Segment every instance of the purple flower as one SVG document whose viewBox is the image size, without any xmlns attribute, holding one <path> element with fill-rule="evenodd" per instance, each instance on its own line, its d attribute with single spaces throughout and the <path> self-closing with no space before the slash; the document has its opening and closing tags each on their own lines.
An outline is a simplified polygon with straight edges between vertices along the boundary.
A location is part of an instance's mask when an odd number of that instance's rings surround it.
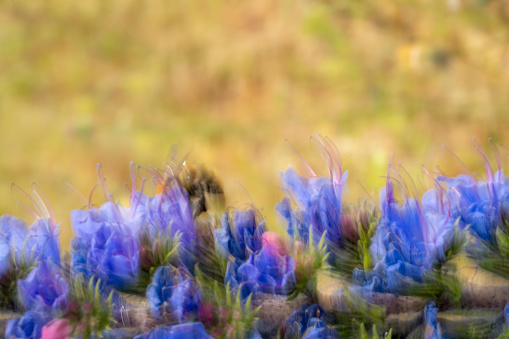
<svg viewBox="0 0 509 339">
<path fill-rule="evenodd" d="M 421 205 L 416 199 L 408 198 L 402 206 L 395 201 L 392 184 L 390 183 L 380 191 L 381 215 L 370 248 L 371 255 L 375 266 L 373 270 L 364 270 L 354 269 L 354 279 L 370 290 L 380 292 L 401 293 L 414 284 L 423 282 L 423 276 L 426 271 L 431 271 L 433 265 L 445 261 L 445 254 L 454 242 L 454 219 L 450 217 L 448 206 L 445 202 L 446 198 L 435 189 L 428 190 L 423 196 Z"/>
<path fill-rule="evenodd" d="M 47 319 L 40 313 L 31 311 L 27 311 L 22 317 L 14 319 L 9 320 L 6 327 L 5 336 L 7 339 L 14 338 L 24 338 L 37 339 L 41 338 L 42 328 L 47 323 Z"/>
<path fill-rule="evenodd" d="M 479 181 L 468 175 L 460 175 L 454 178 L 440 176 L 438 180 L 446 183 L 449 188 L 448 194 L 452 207 L 452 214 L 454 218 L 460 217 L 463 225 L 470 225 L 470 230 L 483 240 L 490 241 L 494 240 L 497 225 L 501 224 L 501 212 L 505 211 L 509 212 L 509 179 L 505 177 L 501 169 L 497 173 L 488 175 L 488 181 Z"/>
<path fill-rule="evenodd" d="M 277 247 L 267 244 L 262 249 L 259 253 L 255 254 L 252 253 L 247 261 L 240 265 L 229 261 L 225 278 L 225 283 L 229 282 L 232 288 L 241 288 L 241 296 L 242 300 L 246 300 L 249 294 L 258 292 L 287 295 L 295 289 L 296 283 L 294 271 L 295 265 L 291 255 L 286 255 L 282 256 L 279 252 Z"/>
<path fill-rule="evenodd" d="M 63 312 L 68 304 L 69 285 L 59 267 L 50 262 L 40 261 L 36 267 L 29 273 L 26 279 L 18 281 L 18 295 L 26 310 L 42 312 L 46 315 L 55 315 Z"/>
<path fill-rule="evenodd" d="M 424 335 L 425 339 L 438 339 L 442 338 L 440 324 L 437 322 L 438 308 L 433 301 L 429 301 L 426 305 L 424 310 L 425 326 L 425 331 Z"/>
<path fill-rule="evenodd" d="M 181 322 L 193 314 L 197 314 L 201 299 L 201 293 L 198 286 L 185 270 L 185 268 L 177 269 L 167 266 L 159 266 L 154 274 L 151 283 L 147 289 L 147 297 L 150 307 L 152 313 L 156 319 L 161 319 L 167 314 L 172 314 Z"/>
<path fill-rule="evenodd" d="M 309 339 L 314 338 L 338 338 L 339 334 L 335 331 L 326 326 L 322 319 L 325 315 L 323 308 L 316 304 L 314 305 L 310 305 L 306 303 L 300 307 L 300 309 L 294 311 L 285 321 L 283 328 L 284 338 L 305 338 Z"/>
<path fill-rule="evenodd" d="M 212 337 L 208 335 L 203 324 L 199 322 L 193 323 L 187 323 L 178 325 L 170 326 L 164 326 L 143 334 L 136 336 L 135 339 L 201 339 L 212 339 Z"/>
<path fill-rule="evenodd" d="M 15 259 L 17 263 L 23 262 L 29 265 L 39 259 L 51 261 L 59 266 L 60 263 L 60 247 L 58 231 L 58 225 L 54 225 L 52 221 L 48 218 L 43 218 L 36 220 L 29 228 L 26 222 L 16 217 L 8 215 L 4 215 L 0 217 L 0 277 L 5 274 L 10 266 L 10 258 Z"/>
<path fill-rule="evenodd" d="M 138 278 L 139 246 L 136 239 L 136 234 L 141 223 L 139 214 L 133 213 L 121 206 L 108 202 L 98 209 L 92 208 L 88 210 L 71 210 L 71 222 L 76 236 L 71 242 L 72 255 L 71 264 L 71 270 L 72 274 L 84 273 L 86 277 L 97 276 L 108 285 L 120 289 L 127 289 L 136 283 Z"/>
<path fill-rule="evenodd" d="M 342 193 L 346 183 L 347 172 L 343 173 L 339 170 L 331 172 L 331 177 L 313 177 L 308 179 L 299 175 L 291 166 L 282 176 L 282 188 L 286 195 L 281 202 L 276 204 L 275 209 L 278 214 L 284 218 L 288 224 L 287 231 L 291 237 L 298 236 L 299 240 L 307 244 L 309 240 L 310 229 L 312 229 L 314 237 L 314 241 L 318 242 L 325 231 L 327 246 L 331 253 L 328 260 L 334 261 L 333 250 L 339 246 L 341 239 L 341 221 Z M 292 200 L 296 207 L 292 207 Z M 294 234 L 296 230 L 298 234 Z"/>
<path fill-rule="evenodd" d="M 171 236 L 174 236 L 177 231 L 181 233 L 179 252 L 179 257 L 184 265 L 193 273 L 195 261 L 193 257 L 194 253 L 194 245 L 196 242 L 196 236 L 192 214 L 187 191 L 179 186 L 175 185 L 155 196 L 147 198 L 146 206 L 148 222 L 151 234 L 159 233 L 166 230 L 171 226 Z"/>
<path fill-rule="evenodd" d="M 262 248 L 262 236 L 266 229 L 264 220 L 258 223 L 256 217 L 254 209 L 236 210 L 232 213 L 224 213 L 222 221 L 222 228 L 216 230 L 217 248 L 220 254 L 226 259 L 231 255 L 243 261 L 247 259 L 251 253 L 255 253 Z"/>
</svg>

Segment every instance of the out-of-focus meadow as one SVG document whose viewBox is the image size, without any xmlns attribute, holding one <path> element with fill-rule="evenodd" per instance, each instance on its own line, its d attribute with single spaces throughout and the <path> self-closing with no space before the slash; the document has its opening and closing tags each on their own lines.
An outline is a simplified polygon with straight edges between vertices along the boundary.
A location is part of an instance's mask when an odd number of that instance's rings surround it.
<svg viewBox="0 0 509 339">
<path fill-rule="evenodd" d="M 123 183 L 129 182 L 129 161 L 159 167 L 167 158 L 172 144 L 179 145 L 182 155 L 191 150 L 190 160 L 213 168 L 224 183 L 228 205 L 235 206 L 252 200 L 275 228 L 274 205 L 281 197 L 278 173 L 291 164 L 302 170 L 303 163 L 285 140 L 289 140 L 319 174 L 326 174 L 326 167 L 309 145 L 309 137 L 318 134 L 330 136 L 342 153 L 344 168 L 349 171 L 348 201 L 367 197 L 359 182 L 370 192 L 384 184 L 383 178 L 391 153 L 395 151 L 393 164 L 401 164 L 414 175 L 421 175 L 422 164 L 432 171 L 437 165 L 450 176 L 464 171 L 461 164 L 440 146 L 446 143 L 472 170 L 482 167 L 472 148 L 472 136 L 488 149 L 488 137 L 507 145 L 509 122 L 509 4 L 504 0 L 395 1 L 259 0 L 255 1 L 131 0 L 66 1 L 0 0 L 0 212 L 20 215 L 20 192 L 11 193 L 11 181 L 28 191 L 33 180 L 48 194 L 62 227 L 63 248 L 67 248 L 70 237 L 69 211 L 87 204 L 66 182 L 87 197 L 97 181 L 95 163 L 101 162 L 111 191 L 121 200 L 129 194 Z M 93 201 L 101 202 L 99 191 Z"/>
</svg>

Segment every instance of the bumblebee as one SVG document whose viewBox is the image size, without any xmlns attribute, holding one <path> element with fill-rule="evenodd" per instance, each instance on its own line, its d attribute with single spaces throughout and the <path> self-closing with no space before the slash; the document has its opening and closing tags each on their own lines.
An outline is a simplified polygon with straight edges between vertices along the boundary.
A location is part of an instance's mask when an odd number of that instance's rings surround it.
<svg viewBox="0 0 509 339">
<path fill-rule="evenodd" d="M 166 170 L 164 184 L 158 191 L 162 191 L 166 187 L 170 187 L 176 180 L 180 186 L 186 190 L 189 195 L 189 199 L 194 220 L 203 213 L 212 212 L 212 213 L 224 211 L 225 202 L 223 186 L 220 180 L 213 171 L 202 165 L 194 165 L 187 162 L 188 153 L 181 161 L 176 161 L 176 152 L 173 148 L 171 160 L 166 165 Z"/>
</svg>

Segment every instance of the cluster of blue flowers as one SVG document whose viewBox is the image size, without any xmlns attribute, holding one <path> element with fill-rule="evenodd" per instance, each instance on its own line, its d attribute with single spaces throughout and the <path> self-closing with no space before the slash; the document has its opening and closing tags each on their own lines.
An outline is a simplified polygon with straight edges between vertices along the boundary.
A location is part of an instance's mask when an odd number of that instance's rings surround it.
<svg viewBox="0 0 509 339">
<path fill-rule="evenodd" d="M 421 196 L 409 194 L 403 179 L 387 176 L 386 185 L 380 191 L 378 214 L 371 221 L 345 209 L 343 198 L 348 173 L 342 171 L 336 148 L 327 140 L 319 140 L 318 144 L 331 176 L 319 177 L 312 172 L 308 179 L 290 168 L 282 174 L 283 199 L 274 208 L 286 225 L 287 237 L 267 230 L 264 219 L 254 207 L 224 211 L 221 222 L 210 215 L 197 216 L 193 214 L 190 194 L 171 173 L 158 179 L 164 184 L 156 195 L 148 196 L 133 187 L 129 207 L 114 202 L 101 179 L 107 202 L 99 206 L 70 211 L 70 219 L 74 233 L 68 257 L 61 254 L 59 239 L 59 227 L 51 217 L 40 217 L 30 226 L 19 218 L 7 215 L 0 217 L 0 284 L 3 308 L 18 311 L 22 316 L 8 321 L 5 334 L 7 338 L 123 337 L 120 329 L 125 323 L 126 295 L 137 294 L 146 298 L 152 321 L 135 338 L 227 338 L 240 337 L 259 338 L 262 331 L 256 324 L 256 301 L 259 296 L 293 296 L 302 292 L 308 300 L 280 325 L 281 338 L 336 338 L 341 334 L 337 325 L 316 302 L 316 276 L 319 269 L 333 269 L 340 262 L 355 263 L 349 274 L 355 291 L 363 293 L 386 293 L 410 295 L 452 258 L 465 229 L 470 230 L 472 243 L 481 242 L 491 248 L 499 246 L 503 255 L 501 232 L 509 232 L 509 181 L 500 169 L 494 175 L 488 163 L 486 181 L 463 175 L 453 178 L 441 176 L 435 179 L 435 186 Z M 442 336 L 437 317 L 440 306 L 431 300 L 424 309 L 424 326 L 434 339 Z M 218 274 L 206 275 L 211 270 Z"/>
</svg>

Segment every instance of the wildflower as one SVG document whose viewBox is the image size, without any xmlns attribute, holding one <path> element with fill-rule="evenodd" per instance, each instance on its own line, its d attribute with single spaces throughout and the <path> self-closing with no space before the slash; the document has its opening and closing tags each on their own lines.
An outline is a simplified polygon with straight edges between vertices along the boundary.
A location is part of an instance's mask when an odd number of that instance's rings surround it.
<svg viewBox="0 0 509 339">
<path fill-rule="evenodd" d="M 491 242 L 494 240 L 497 226 L 501 224 L 501 213 L 506 210 L 509 211 L 509 179 L 505 177 L 502 170 L 490 175 L 491 168 L 488 172 L 488 181 L 479 181 L 468 175 L 461 175 L 451 178 L 443 176 L 438 177 L 438 180 L 446 183 L 449 189 L 448 194 L 452 207 L 452 214 L 455 218 L 460 217 L 463 225 L 470 225 L 470 230 L 483 240 Z"/>
<path fill-rule="evenodd" d="M 242 261 L 246 260 L 250 254 L 259 251 L 262 247 L 262 235 L 266 229 L 264 220 L 257 222 L 254 209 L 236 210 L 232 213 L 224 213 L 222 221 L 222 228 L 215 231 L 218 246 L 218 250 L 222 257 L 226 258 L 230 255 Z"/>
<path fill-rule="evenodd" d="M 188 194 L 183 188 L 178 185 L 174 185 L 153 197 L 148 197 L 146 202 L 147 216 L 147 221 L 151 228 L 151 232 L 158 234 L 164 233 L 171 227 L 171 236 L 175 236 L 178 232 L 181 234 L 180 238 L 179 255 L 181 262 L 193 273 L 195 261 L 193 257 L 194 253 L 194 245 L 196 242 L 196 235 Z"/>
<path fill-rule="evenodd" d="M 259 253 L 250 255 L 249 259 L 241 265 L 231 262 L 228 263 L 227 272 L 225 278 L 225 282 L 230 283 L 233 288 L 241 288 L 241 297 L 243 301 L 252 293 L 258 292 L 287 295 L 294 290 L 296 284 L 294 271 L 295 265 L 291 255 L 280 255 L 278 248 L 270 244 L 266 244 Z"/>
<path fill-rule="evenodd" d="M 5 337 L 9 339 L 12 338 L 25 338 L 36 339 L 41 338 L 42 330 L 47 321 L 45 317 L 41 313 L 32 311 L 27 311 L 22 317 L 14 319 L 9 320 L 6 327 L 5 333 Z"/>
<path fill-rule="evenodd" d="M 69 322 L 65 319 L 58 319 L 50 322 L 43 327 L 42 332 L 42 339 L 65 339 L 69 338 L 73 330 Z"/>
<path fill-rule="evenodd" d="M 282 236 L 275 232 L 269 231 L 264 233 L 263 232 L 262 241 L 262 245 L 265 246 L 267 245 L 271 246 L 276 249 L 281 256 L 286 256 L 289 252 L 287 240 Z"/>
<path fill-rule="evenodd" d="M 308 339 L 315 338 L 338 338 L 339 335 L 337 331 L 333 330 L 326 325 L 323 320 L 325 313 L 322 307 L 317 304 L 313 305 L 310 305 L 306 303 L 300 307 L 300 309 L 294 311 L 285 321 L 283 328 L 284 338 L 304 338 Z"/>
<path fill-rule="evenodd" d="M 309 179 L 299 175 L 291 166 L 282 176 L 282 187 L 285 197 L 275 205 L 276 213 L 282 217 L 288 225 L 287 232 L 291 237 L 301 241 L 308 245 L 309 234 L 312 229 L 315 241 L 319 240 L 324 232 L 327 249 L 330 254 L 328 261 L 332 263 L 338 259 L 335 254 L 341 245 L 343 232 L 342 227 L 342 194 L 346 185 L 347 173 L 342 170 L 338 151 L 328 138 L 315 140 L 323 159 L 327 164 L 331 177 L 319 177 L 310 169 L 311 175 Z"/>
<path fill-rule="evenodd" d="M 424 313 L 425 327 L 425 331 L 424 335 L 425 339 L 438 339 L 442 338 L 440 325 L 437 321 L 438 308 L 433 301 L 429 301 L 425 307 Z"/>
<path fill-rule="evenodd" d="M 286 219 L 288 223 L 288 228 L 287 230 L 291 237 L 295 237 L 294 229 L 296 229 L 301 240 L 306 241 L 309 239 L 309 227 L 312 227 L 314 234 L 319 235 L 327 231 L 327 240 L 334 244 L 340 242 L 340 235 L 342 190 L 345 184 L 347 176 L 346 172 L 342 176 L 339 182 L 334 178 L 318 177 L 307 179 L 299 175 L 291 166 L 282 176 L 283 188 L 287 195 L 280 203 L 276 204 L 276 211 Z M 290 197 L 296 202 L 296 208 L 292 208 Z"/>
<path fill-rule="evenodd" d="M 388 183 L 380 192 L 381 214 L 370 248 L 371 256 L 375 266 L 373 270 L 364 270 L 354 269 L 354 279 L 373 291 L 382 292 L 401 293 L 414 284 L 423 282 L 423 276 L 426 271 L 431 271 L 432 267 L 446 259 L 446 253 L 454 243 L 454 221 L 451 217 L 447 204 L 444 204 L 444 197 L 436 189 L 430 189 L 423 195 L 421 204 L 416 199 L 408 198 L 402 206 L 395 201 L 392 183 Z"/>
<path fill-rule="evenodd" d="M 24 264 L 30 267 L 37 259 L 49 260 L 58 265 L 60 264 L 60 246 L 58 236 L 58 225 L 55 226 L 49 218 L 42 218 L 35 221 L 30 227 L 22 220 L 16 217 L 8 215 L 4 215 L 0 217 L 0 250 L 0 277 L 6 273 L 10 266 L 10 258 L 18 265 Z"/>
<path fill-rule="evenodd" d="M 55 315 L 63 312 L 68 304 L 69 285 L 59 268 L 50 262 L 40 261 L 36 267 L 30 272 L 26 279 L 18 281 L 18 294 L 26 310 L 42 312 L 47 315 Z"/>
<path fill-rule="evenodd" d="M 188 323 L 178 325 L 168 326 L 164 326 L 143 334 L 136 336 L 135 339 L 192 339 L 196 338 L 205 339 L 211 338 L 207 333 L 203 324 L 198 322 Z"/>
<path fill-rule="evenodd" d="M 84 273 L 86 277 L 97 276 L 108 285 L 120 289 L 126 289 L 135 284 L 138 278 L 139 246 L 135 237 L 135 232 L 131 226 L 129 218 L 126 222 L 124 208 L 108 201 L 98 209 L 92 208 L 88 210 L 71 210 L 71 223 L 76 237 L 71 242 L 72 255 L 71 262 L 71 270 L 73 274 Z"/>
<path fill-rule="evenodd" d="M 150 307 L 152 313 L 156 319 L 161 319 L 168 314 L 173 314 L 180 323 L 185 319 L 197 313 L 201 300 L 201 294 L 199 289 L 193 279 L 186 274 L 185 269 L 177 269 L 167 266 L 160 266 L 155 272 L 152 279 L 152 283 L 147 287 L 147 297 Z"/>
</svg>

